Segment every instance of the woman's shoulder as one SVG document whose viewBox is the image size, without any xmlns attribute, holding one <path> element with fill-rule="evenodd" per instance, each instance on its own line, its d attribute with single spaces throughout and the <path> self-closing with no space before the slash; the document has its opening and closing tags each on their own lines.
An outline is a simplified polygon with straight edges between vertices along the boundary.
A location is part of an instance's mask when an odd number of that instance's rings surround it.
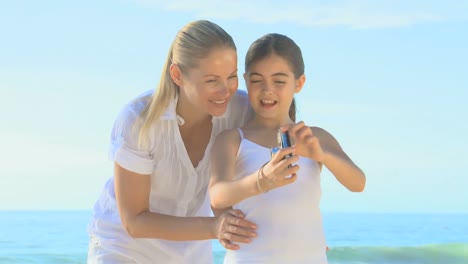
<svg viewBox="0 0 468 264">
<path fill-rule="evenodd" d="M 231 99 L 230 106 L 231 108 L 246 107 L 250 104 L 249 103 L 247 92 L 244 90 L 237 90 L 237 92 L 233 95 Z"/>
<path fill-rule="evenodd" d="M 249 120 L 253 117 L 253 111 L 250 105 L 247 93 L 245 90 L 238 90 L 233 96 L 230 103 L 226 114 L 229 119 L 234 120 L 234 127 L 242 126 Z"/>
<path fill-rule="evenodd" d="M 152 95 L 152 91 L 147 91 L 139 95 L 128 102 L 122 107 L 120 109 L 114 122 L 114 129 L 120 128 L 122 130 L 128 127 L 134 127 L 134 125 L 138 125 L 143 122 L 143 118 L 142 118 L 141 114 L 144 110 L 147 104 L 150 100 Z"/>
<path fill-rule="evenodd" d="M 138 115 L 139 115 L 143 112 L 147 105 L 151 100 L 153 93 L 151 89 L 140 94 L 131 100 L 123 107 L 122 112 L 127 112 L 134 113 Z"/>
</svg>

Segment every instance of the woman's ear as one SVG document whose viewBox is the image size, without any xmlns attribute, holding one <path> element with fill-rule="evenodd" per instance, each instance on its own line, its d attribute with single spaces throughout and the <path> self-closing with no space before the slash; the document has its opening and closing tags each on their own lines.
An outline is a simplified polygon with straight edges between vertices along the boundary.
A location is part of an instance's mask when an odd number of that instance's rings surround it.
<svg viewBox="0 0 468 264">
<path fill-rule="evenodd" d="M 294 82 L 296 82 L 295 93 L 299 93 L 303 87 L 305 83 L 306 79 L 305 75 L 303 74 Z"/>
<path fill-rule="evenodd" d="M 171 64 L 170 67 L 170 74 L 172 79 L 177 86 L 181 87 L 183 86 L 182 73 L 179 66 L 176 64 Z"/>
</svg>

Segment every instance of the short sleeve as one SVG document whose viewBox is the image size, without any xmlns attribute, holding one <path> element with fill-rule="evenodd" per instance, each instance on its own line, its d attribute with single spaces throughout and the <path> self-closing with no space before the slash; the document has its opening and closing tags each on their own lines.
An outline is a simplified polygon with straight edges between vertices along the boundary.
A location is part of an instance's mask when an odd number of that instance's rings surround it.
<svg viewBox="0 0 468 264">
<path fill-rule="evenodd" d="M 129 104 L 121 111 L 114 124 L 111 135 L 111 139 L 109 151 L 109 159 L 117 163 L 124 168 L 130 171 L 140 174 L 152 174 L 154 163 L 152 155 L 149 147 L 139 147 L 138 142 L 139 129 L 142 125 L 143 122 L 139 114 L 140 111 L 135 110 L 134 105 Z"/>
</svg>

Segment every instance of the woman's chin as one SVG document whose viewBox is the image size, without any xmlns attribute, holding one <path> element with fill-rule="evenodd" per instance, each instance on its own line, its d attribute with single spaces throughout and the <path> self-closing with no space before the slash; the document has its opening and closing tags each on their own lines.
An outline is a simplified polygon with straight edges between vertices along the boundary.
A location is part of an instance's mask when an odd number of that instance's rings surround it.
<svg viewBox="0 0 468 264">
<path fill-rule="evenodd" d="M 215 117 L 219 117 L 225 114 L 227 109 L 226 107 L 225 109 L 219 110 L 221 109 L 212 110 L 209 112 L 211 116 Z"/>
<path fill-rule="evenodd" d="M 210 102 L 209 111 L 210 115 L 217 117 L 222 116 L 227 111 L 228 101 L 224 102 L 226 103 L 221 104 L 217 104 Z"/>
</svg>

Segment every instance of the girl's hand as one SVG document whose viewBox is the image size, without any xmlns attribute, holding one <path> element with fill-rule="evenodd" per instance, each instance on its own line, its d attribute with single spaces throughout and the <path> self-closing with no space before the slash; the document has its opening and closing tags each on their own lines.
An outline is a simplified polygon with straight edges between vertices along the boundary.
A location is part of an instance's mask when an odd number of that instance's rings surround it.
<svg viewBox="0 0 468 264">
<path fill-rule="evenodd" d="M 230 250 L 237 250 L 241 247 L 234 242 L 246 243 L 250 243 L 251 239 L 256 236 L 256 225 L 249 221 L 244 219 L 245 217 L 243 213 L 239 210 L 233 209 L 229 209 L 220 215 L 216 217 L 215 224 L 215 234 L 222 246 Z"/>
<path fill-rule="evenodd" d="M 288 148 L 281 149 L 273 155 L 270 161 L 260 168 L 258 176 L 258 183 L 260 191 L 266 192 L 272 189 L 277 188 L 289 184 L 293 183 L 297 178 L 296 173 L 299 169 L 299 165 L 292 165 L 299 161 L 299 156 L 295 155 L 295 147 L 290 147 Z"/>
<path fill-rule="evenodd" d="M 312 129 L 305 125 L 304 121 L 302 121 L 285 128 L 284 126 L 283 131 L 287 130 L 291 138 L 295 141 L 294 145 L 296 149 L 296 153 L 301 156 L 303 156 L 317 161 L 318 162 L 323 163 L 325 153 L 319 140 L 313 133 Z"/>
</svg>

